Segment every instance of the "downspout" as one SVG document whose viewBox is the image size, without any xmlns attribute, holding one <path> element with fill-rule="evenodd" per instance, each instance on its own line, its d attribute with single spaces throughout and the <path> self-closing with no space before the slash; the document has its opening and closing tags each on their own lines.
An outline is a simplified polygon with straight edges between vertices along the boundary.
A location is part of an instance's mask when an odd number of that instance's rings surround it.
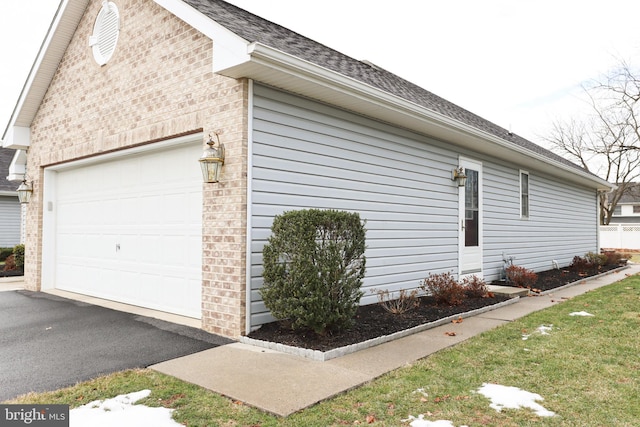
<svg viewBox="0 0 640 427">
<path fill-rule="evenodd" d="M 253 123 L 254 93 L 254 83 L 252 79 L 248 79 L 248 88 L 247 137 L 247 164 L 246 207 L 246 258 L 245 267 L 246 273 L 245 284 L 246 288 L 245 303 L 245 335 L 251 333 L 251 293 L 252 249 L 252 176 L 253 166 L 252 162 L 253 144 Z"/>
</svg>

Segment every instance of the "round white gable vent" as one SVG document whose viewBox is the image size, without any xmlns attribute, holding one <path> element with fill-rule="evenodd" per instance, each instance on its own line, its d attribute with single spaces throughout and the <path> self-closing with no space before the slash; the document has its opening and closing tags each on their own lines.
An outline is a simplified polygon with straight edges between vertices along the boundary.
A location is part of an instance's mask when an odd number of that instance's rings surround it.
<svg viewBox="0 0 640 427">
<path fill-rule="evenodd" d="M 105 65 L 113 54 L 118 40 L 120 26 L 119 23 L 119 12 L 117 6 L 112 2 L 105 1 L 102 2 L 102 7 L 97 17 L 94 25 L 93 32 L 89 39 L 89 46 L 92 47 L 94 58 L 99 65 Z"/>
</svg>

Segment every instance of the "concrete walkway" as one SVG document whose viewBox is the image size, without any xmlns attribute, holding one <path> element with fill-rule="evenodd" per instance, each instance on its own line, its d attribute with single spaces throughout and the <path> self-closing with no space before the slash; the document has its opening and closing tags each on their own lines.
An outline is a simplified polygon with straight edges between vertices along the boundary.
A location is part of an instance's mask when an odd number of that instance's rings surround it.
<svg viewBox="0 0 640 427">
<path fill-rule="evenodd" d="M 533 312 L 547 308 L 573 297 L 620 280 L 628 276 L 640 273 L 640 264 L 632 264 L 625 270 L 601 276 L 542 296 L 521 298 L 518 302 L 465 319 L 463 323 L 442 325 L 413 335 L 323 362 L 238 343 L 222 346 L 151 366 L 155 370 L 201 386 L 223 395 L 280 416 L 288 415 L 372 380 L 379 376 L 466 340 L 474 336 L 517 319 Z M 447 331 L 454 331 L 456 336 L 446 336 Z"/>
</svg>

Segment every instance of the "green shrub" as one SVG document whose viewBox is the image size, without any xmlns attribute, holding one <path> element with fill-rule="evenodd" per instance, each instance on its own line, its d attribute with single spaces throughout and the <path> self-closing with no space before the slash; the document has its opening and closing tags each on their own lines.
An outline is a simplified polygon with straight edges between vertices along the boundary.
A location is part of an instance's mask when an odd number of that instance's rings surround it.
<svg viewBox="0 0 640 427">
<path fill-rule="evenodd" d="M 309 329 L 319 334 L 325 334 L 330 330 L 343 330 L 352 326 L 362 293 L 360 289 L 365 271 L 365 227 L 358 214 L 339 211 L 312 209 L 286 212 L 275 217 L 271 230 L 272 234 L 263 250 L 263 270 L 264 286 L 260 291 L 265 305 L 277 319 L 289 319 L 292 329 Z"/>
<path fill-rule="evenodd" d="M 22 269 L 24 265 L 24 260 L 25 248 L 24 244 L 17 244 L 13 249 L 13 253 L 15 257 L 15 262 L 16 266 L 18 269 Z"/>
<path fill-rule="evenodd" d="M 459 305 L 463 303 L 466 296 L 464 287 L 454 279 L 450 272 L 446 272 L 446 273 L 434 274 L 429 273 L 429 276 L 425 279 L 421 285 L 421 288 L 435 299 L 437 303 L 449 305 Z"/>
<path fill-rule="evenodd" d="M 4 262 L 8 256 L 13 254 L 14 248 L 0 248 L 0 262 Z"/>
</svg>

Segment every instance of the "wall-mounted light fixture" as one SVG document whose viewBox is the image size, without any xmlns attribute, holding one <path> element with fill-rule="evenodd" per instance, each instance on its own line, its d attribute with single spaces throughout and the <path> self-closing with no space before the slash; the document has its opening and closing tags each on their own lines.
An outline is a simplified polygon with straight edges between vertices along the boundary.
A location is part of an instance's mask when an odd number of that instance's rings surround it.
<svg viewBox="0 0 640 427">
<path fill-rule="evenodd" d="M 20 185 L 17 190 L 19 202 L 22 204 L 27 204 L 30 202 L 32 194 L 32 189 L 31 185 L 27 183 L 26 178 L 25 178 Z"/>
<path fill-rule="evenodd" d="M 224 144 L 220 143 L 219 138 L 219 132 L 214 132 L 216 141 L 214 141 L 213 137 L 210 133 L 207 145 L 210 147 L 206 149 L 199 160 L 202 171 L 204 183 L 214 183 L 219 182 L 219 178 L 223 163 L 224 165 L 225 151 Z M 215 148 L 214 146 L 217 141 L 218 148 Z"/>
<path fill-rule="evenodd" d="M 466 183 L 467 177 L 465 173 L 463 166 L 458 168 L 454 168 L 452 172 L 452 180 L 457 182 L 459 187 L 464 187 Z"/>
</svg>

